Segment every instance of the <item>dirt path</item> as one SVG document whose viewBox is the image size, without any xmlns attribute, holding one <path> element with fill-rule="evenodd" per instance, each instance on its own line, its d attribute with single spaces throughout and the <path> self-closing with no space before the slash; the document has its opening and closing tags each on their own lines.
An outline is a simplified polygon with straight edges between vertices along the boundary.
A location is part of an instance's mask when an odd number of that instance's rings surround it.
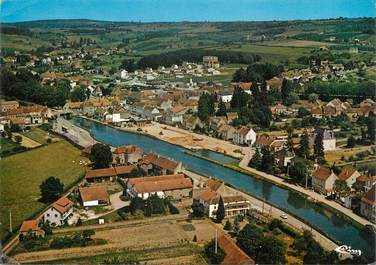
<svg viewBox="0 0 376 265">
<path fill-rule="evenodd" d="M 174 144 L 182 146 L 189 149 L 195 148 L 199 148 L 206 149 L 225 154 L 230 155 L 234 157 L 241 158 L 243 157 L 243 147 L 234 144 L 228 141 L 226 141 L 212 137 L 200 134 L 193 133 L 193 132 L 175 127 L 162 124 L 155 122 L 151 124 L 141 127 L 144 133 Z M 137 127 L 130 127 L 126 128 L 119 128 L 126 131 L 137 132 Z"/>
</svg>

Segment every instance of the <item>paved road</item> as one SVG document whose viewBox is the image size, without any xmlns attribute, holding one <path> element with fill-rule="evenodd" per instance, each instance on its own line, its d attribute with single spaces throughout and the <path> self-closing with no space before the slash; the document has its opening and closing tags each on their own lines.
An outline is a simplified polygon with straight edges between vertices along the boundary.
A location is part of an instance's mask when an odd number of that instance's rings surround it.
<svg viewBox="0 0 376 265">
<path fill-rule="evenodd" d="M 359 223 L 363 225 L 372 225 L 376 228 L 376 225 L 352 212 L 350 209 L 344 207 L 335 201 L 327 200 L 325 196 L 317 193 L 312 190 L 306 189 L 304 187 L 285 182 L 284 180 L 278 177 L 257 170 L 248 166 L 249 161 L 253 154 L 247 152 L 244 157 L 239 164 L 242 169 L 246 170 L 250 173 L 270 180 L 274 182 L 282 185 L 302 193 L 312 198 L 313 200 L 321 202 L 345 214 Z"/>
<path fill-rule="evenodd" d="M 319 242 L 324 248 L 330 251 L 334 250 L 338 245 L 328 238 L 304 223 L 299 220 L 293 216 L 278 209 L 267 203 L 264 203 L 263 201 L 249 195 L 249 194 L 242 192 L 230 187 L 226 187 L 232 192 L 230 193 L 235 193 L 240 194 L 246 198 L 251 202 L 251 207 L 261 212 L 267 213 L 271 215 L 275 218 L 277 218 L 291 225 L 301 231 L 307 230 L 311 231 L 315 240 Z M 186 174 L 193 179 L 199 181 L 207 178 L 200 175 L 189 171 L 185 171 Z M 281 214 L 287 214 L 287 220 L 281 218 Z"/>
</svg>

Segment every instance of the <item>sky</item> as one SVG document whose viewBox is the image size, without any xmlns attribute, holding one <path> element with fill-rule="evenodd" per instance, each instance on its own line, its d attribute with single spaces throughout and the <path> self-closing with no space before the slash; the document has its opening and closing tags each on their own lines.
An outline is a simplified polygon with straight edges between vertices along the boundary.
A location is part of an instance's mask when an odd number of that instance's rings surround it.
<svg viewBox="0 0 376 265">
<path fill-rule="evenodd" d="M 140 21 L 144 22 L 191 21 L 259 21 L 305 19 L 316 19 L 346 17 L 375 17 L 376 0 L 0 0 L 1 22 L 13 22 L 50 19 L 87 19 L 113 21 Z"/>
</svg>

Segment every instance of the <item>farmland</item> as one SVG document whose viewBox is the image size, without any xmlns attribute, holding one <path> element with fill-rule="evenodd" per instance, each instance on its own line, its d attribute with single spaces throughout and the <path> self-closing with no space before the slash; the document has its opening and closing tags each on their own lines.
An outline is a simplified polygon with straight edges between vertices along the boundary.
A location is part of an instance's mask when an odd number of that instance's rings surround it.
<svg viewBox="0 0 376 265">
<path fill-rule="evenodd" d="M 84 160 L 80 155 L 80 151 L 64 140 L 53 144 L 4 158 L 0 162 L 1 174 L 0 178 L 1 184 L 0 192 L 2 195 L 2 203 L 0 207 L 1 219 L 1 235 L 3 238 L 9 227 L 9 210 L 12 210 L 12 218 L 13 228 L 16 228 L 21 222 L 35 212 L 42 208 L 43 204 L 38 201 L 39 197 L 39 186 L 43 180 L 49 176 L 55 176 L 61 179 L 65 186 L 74 181 L 78 176 L 84 172 L 84 167 L 79 164 L 79 160 Z"/>
</svg>

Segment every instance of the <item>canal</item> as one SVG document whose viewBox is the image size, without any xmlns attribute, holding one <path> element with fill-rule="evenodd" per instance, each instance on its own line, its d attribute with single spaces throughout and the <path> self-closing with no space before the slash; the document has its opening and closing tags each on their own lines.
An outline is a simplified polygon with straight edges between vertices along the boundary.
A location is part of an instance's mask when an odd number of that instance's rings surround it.
<svg viewBox="0 0 376 265">
<path fill-rule="evenodd" d="M 207 176 L 211 176 L 224 181 L 251 194 L 264 199 L 274 205 L 280 208 L 285 209 L 310 224 L 318 228 L 342 243 L 347 245 L 351 245 L 353 249 L 360 249 L 368 256 L 373 255 L 374 251 L 367 240 L 360 235 L 360 229 L 351 223 L 352 222 L 342 214 L 336 213 L 316 204 L 300 194 L 277 186 L 271 183 L 239 172 L 191 155 L 185 152 L 186 149 L 157 139 L 142 135 L 118 130 L 89 120 L 74 117 L 73 122 L 77 125 L 90 131 L 95 139 L 104 143 L 115 146 L 133 144 L 143 148 L 145 152 L 154 151 L 164 156 L 172 158 L 178 161 L 182 161 L 185 167 Z M 223 162 L 233 161 L 233 159 L 220 154 L 205 151 L 200 153 L 200 155 L 209 157 L 213 160 L 217 160 Z"/>
</svg>

